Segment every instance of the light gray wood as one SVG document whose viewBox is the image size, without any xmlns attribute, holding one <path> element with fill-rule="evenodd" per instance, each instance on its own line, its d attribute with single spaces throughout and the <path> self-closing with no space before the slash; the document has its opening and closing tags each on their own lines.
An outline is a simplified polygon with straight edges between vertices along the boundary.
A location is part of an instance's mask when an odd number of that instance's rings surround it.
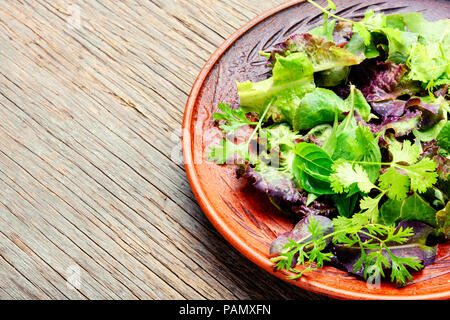
<svg viewBox="0 0 450 320">
<path fill-rule="evenodd" d="M 211 225 L 195 201 L 182 165 L 179 161 L 181 123 L 188 94 L 197 74 L 213 51 L 234 31 L 254 16 L 283 1 L 190 0 L 118 1 L 83 1 L 4 0 L 0 4 L 0 299 L 324 299 L 291 286 L 261 270 L 231 247 Z"/>
</svg>

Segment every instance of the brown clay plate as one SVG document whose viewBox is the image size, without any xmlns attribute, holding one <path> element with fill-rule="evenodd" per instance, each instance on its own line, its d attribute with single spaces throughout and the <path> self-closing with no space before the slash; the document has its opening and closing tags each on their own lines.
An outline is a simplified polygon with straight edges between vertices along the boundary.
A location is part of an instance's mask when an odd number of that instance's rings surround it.
<svg viewBox="0 0 450 320">
<path fill-rule="evenodd" d="M 206 160 L 206 153 L 210 144 L 215 144 L 221 140 L 222 136 L 211 117 L 219 102 L 225 102 L 235 105 L 239 104 L 235 82 L 248 80 L 259 81 L 268 77 L 268 70 L 258 52 L 282 40 L 293 33 L 306 31 L 321 23 L 321 12 L 303 0 L 292 0 L 284 3 L 260 15 L 238 30 L 215 51 L 199 74 L 187 102 L 183 124 L 183 148 L 186 171 L 194 193 L 205 214 L 221 234 L 238 250 L 249 259 L 273 275 L 286 280 L 287 273 L 279 271 L 275 271 L 268 255 L 270 244 L 278 235 L 293 228 L 293 222 L 275 209 L 265 196 L 256 192 L 236 177 L 234 165 L 219 166 Z M 438 254 L 435 264 L 427 267 L 415 276 L 411 284 L 404 288 L 399 289 L 387 283 L 375 287 L 345 272 L 329 266 L 306 274 L 300 280 L 288 281 L 297 286 L 310 291 L 341 299 L 450 299 L 450 245 L 441 245 L 438 250 Z M 434 20 L 450 17 L 450 2 L 446 0 L 407 0 L 385 1 L 337 0 L 338 15 L 355 19 L 362 18 L 366 9 L 370 8 L 387 14 L 405 12 L 421 11 L 427 19 Z"/>
</svg>

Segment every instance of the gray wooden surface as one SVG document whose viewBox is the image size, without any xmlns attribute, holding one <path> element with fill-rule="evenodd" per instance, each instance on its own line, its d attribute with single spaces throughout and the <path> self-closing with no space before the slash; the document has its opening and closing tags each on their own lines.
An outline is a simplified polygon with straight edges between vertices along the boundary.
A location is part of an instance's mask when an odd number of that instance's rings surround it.
<svg viewBox="0 0 450 320">
<path fill-rule="evenodd" d="M 289 285 L 259 269 L 229 245 L 208 221 L 195 201 L 180 160 L 180 132 L 185 103 L 194 80 L 211 53 L 234 31 L 254 16 L 283 1 L 277 0 L 166 0 L 138 1 L 74 0 L 70 1 L 20 0 L 1 0 L 0 8 L 0 299 L 326 299 Z"/>
</svg>

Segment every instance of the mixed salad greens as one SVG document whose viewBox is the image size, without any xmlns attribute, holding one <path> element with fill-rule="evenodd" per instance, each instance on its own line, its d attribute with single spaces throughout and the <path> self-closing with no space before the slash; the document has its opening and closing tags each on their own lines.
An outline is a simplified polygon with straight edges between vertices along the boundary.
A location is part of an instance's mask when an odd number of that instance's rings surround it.
<svg viewBox="0 0 450 320">
<path fill-rule="evenodd" d="M 367 11 L 361 21 L 353 21 L 332 14 L 337 9 L 331 0 L 326 8 L 307 0 L 324 12 L 323 24 L 306 33 L 295 34 L 261 54 L 272 69 L 272 76 L 262 81 L 237 83 L 240 105 L 237 109 L 221 102 L 213 116 L 226 136 L 220 144 L 209 148 L 208 159 L 219 164 L 239 162 L 238 169 L 239 176 L 245 178 L 268 197 L 276 207 L 297 219 L 294 229 L 280 236 L 273 242 L 270 250 L 271 260 L 279 270 L 284 269 L 292 272 L 290 278 L 299 278 L 307 271 L 332 264 L 366 279 L 387 278 L 401 287 L 412 280 L 411 272 L 419 270 L 434 261 L 438 244 L 450 239 L 450 201 L 449 161 L 450 145 L 449 99 L 450 71 L 450 20 L 427 21 L 420 12 L 388 15 Z M 254 128 L 247 141 L 239 143 L 233 137 L 243 127 Z"/>
</svg>

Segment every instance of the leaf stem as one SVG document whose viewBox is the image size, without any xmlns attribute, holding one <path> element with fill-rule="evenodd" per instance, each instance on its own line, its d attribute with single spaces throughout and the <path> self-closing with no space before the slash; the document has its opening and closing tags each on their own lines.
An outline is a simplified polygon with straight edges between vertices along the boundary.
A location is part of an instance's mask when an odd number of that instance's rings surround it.
<svg viewBox="0 0 450 320">
<path fill-rule="evenodd" d="M 255 137 L 256 133 L 258 132 L 261 127 L 265 117 L 266 116 L 268 111 L 272 105 L 275 99 L 276 98 L 272 98 L 265 109 L 254 130 L 250 136 L 246 143 L 249 144 L 251 140 Z"/>
<path fill-rule="evenodd" d="M 352 24 L 357 22 L 344 18 L 338 16 L 332 13 L 321 6 L 315 2 L 311 0 L 307 0 L 308 2 L 319 9 L 325 13 L 323 14 L 328 14 L 328 15 L 337 19 L 340 20 L 352 23 Z"/>
</svg>

